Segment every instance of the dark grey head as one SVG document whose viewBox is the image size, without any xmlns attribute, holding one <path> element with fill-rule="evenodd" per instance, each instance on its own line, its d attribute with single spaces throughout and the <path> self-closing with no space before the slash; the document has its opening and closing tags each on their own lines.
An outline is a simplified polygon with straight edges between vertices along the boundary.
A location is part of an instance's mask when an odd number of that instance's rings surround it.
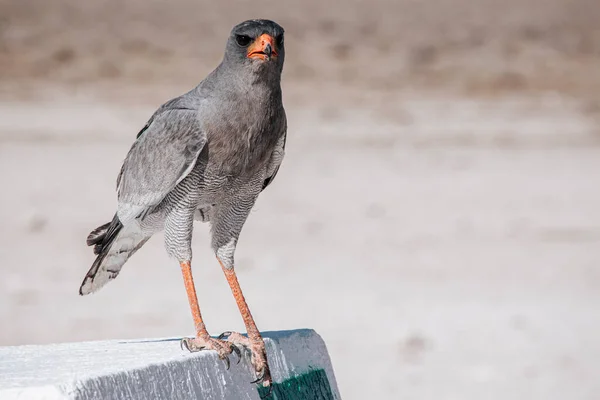
<svg viewBox="0 0 600 400">
<path fill-rule="evenodd" d="M 267 72 L 271 71 L 281 73 L 283 66 L 285 56 L 284 41 L 284 29 L 279 25 L 273 21 L 262 19 L 256 19 L 243 22 L 235 26 L 231 32 L 227 43 L 224 60 L 228 65 L 243 66 L 248 67 L 257 72 L 262 71 Z"/>
</svg>

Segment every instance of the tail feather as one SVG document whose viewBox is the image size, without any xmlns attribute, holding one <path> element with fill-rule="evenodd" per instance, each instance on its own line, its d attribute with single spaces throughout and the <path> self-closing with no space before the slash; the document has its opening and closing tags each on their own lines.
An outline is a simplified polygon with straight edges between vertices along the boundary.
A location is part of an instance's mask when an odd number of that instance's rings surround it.
<svg viewBox="0 0 600 400">
<path fill-rule="evenodd" d="M 86 242 L 88 246 L 92 246 L 102 242 L 106 236 L 109 226 L 113 223 L 112 221 L 100 226 L 92 231 L 88 236 Z"/>
<path fill-rule="evenodd" d="M 85 277 L 82 283 L 79 291 L 80 295 L 85 295 L 96 291 L 118 275 L 125 262 L 150 238 L 143 235 L 138 226 L 134 223 L 124 229 L 116 214 L 112 221 L 101 226 L 95 229 L 88 235 L 87 242 L 88 246 L 94 246 L 93 250 L 97 257 Z"/>
</svg>

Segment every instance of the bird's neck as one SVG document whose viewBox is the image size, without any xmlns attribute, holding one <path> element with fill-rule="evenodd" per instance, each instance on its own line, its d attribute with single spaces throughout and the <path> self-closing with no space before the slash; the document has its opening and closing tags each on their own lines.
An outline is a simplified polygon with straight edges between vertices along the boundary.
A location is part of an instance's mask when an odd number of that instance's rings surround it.
<svg viewBox="0 0 600 400">
<path fill-rule="evenodd" d="M 213 160 L 237 160 L 237 162 L 217 166 L 231 174 L 237 174 L 250 172 L 263 165 L 275 143 L 279 138 L 285 122 L 279 76 L 270 81 L 268 76 L 257 80 L 253 75 L 235 74 L 223 74 L 214 77 L 211 93 L 214 97 L 214 107 L 220 111 L 205 118 L 204 125 L 208 135 L 209 143 L 213 156 Z"/>
<path fill-rule="evenodd" d="M 281 78 L 281 72 L 275 64 L 265 65 L 258 64 L 254 67 L 244 66 L 231 67 L 222 63 L 215 71 L 217 84 L 222 92 L 237 93 L 237 94 L 244 93 L 251 99 L 258 100 L 277 100 L 281 101 L 281 88 L 280 84 Z"/>
</svg>

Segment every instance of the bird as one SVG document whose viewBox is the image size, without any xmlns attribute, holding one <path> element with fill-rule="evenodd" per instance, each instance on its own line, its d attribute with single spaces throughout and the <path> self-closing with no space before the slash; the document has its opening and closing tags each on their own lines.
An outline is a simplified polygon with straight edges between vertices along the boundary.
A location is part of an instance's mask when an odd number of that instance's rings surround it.
<svg viewBox="0 0 600 400">
<path fill-rule="evenodd" d="M 241 231 L 260 193 L 273 183 L 284 157 L 287 133 L 287 120 L 282 98 L 281 79 L 285 57 L 284 29 L 274 21 L 263 19 L 251 19 L 235 25 L 227 38 L 223 60 L 193 89 L 162 104 L 152 115 L 137 135 L 124 160 L 117 178 L 117 209 L 111 221 L 93 230 L 87 238 L 87 245 L 92 247 L 96 256 L 79 289 L 80 296 L 94 293 L 117 276 L 128 259 L 156 233 L 164 231 L 164 244 L 169 258 L 179 262 L 195 328 L 195 336 L 183 338 L 180 344 L 191 352 L 213 350 L 229 365 L 229 356 L 233 353 L 242 358 L 240 348 L 250 353 L 250 361 L 258 378 L 251 382 L 273 387 L 264 341 L 257 327 L 243 294 L 234 268 L 234 255 Z M 211 246 L 228 282 L 247 330 L 246 336 L 236 332 L 225 332 L 217 337 L 210 336 L 201 314 L 192 273 L 192 234 L 195 220 L 210 224 Z"/>
</svg>

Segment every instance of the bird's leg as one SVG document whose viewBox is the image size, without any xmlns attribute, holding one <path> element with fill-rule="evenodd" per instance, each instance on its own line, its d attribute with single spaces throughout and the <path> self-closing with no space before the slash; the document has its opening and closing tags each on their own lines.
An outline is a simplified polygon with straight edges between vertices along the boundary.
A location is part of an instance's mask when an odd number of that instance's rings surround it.
<svg viewBox="0 0 600 400">
<path fill-rule="evenodd" d="M 211 338 L 203 321 L 198 303 L 197 297 L 191 269 L 191 264 L 188 260 L 180 263 L 185 286 L 194 322 L 196 333 L 196 338 L 186 338 L 182 339 L 181 345 L 191 352 L 199 351 L 204 349 L 217 351 L 219 358 L 224 359 L 229 369 L 229 362 L 228 355 L 234 352 L 238 355 L 238 363 L 241 356 L 241 351 L 233 344 L 220 339 Z"/>
<path fill-rule="evenodd" d="M 242 317 L 247 331 L 247 337 L 238 333 L 228 332 L 223 333 L 219 338 L 226 338 L 227 342 L 237 345 L 241 345 L 251 351 L 251 362 L 257 374 L 257 379 L 252 383 L 261 383 L 265 386 L 269 386 L 272 382 L 264 342 L 254 320 L 242 293 L 234 268 L 234 255 L 238 239 L 244 223 L 252 208 L 258 195 L 256 186 L 249 182 L 246 186 L 236 187 L 236 194 L 235 199 L 216 205 L 211 216 L 212 226 L 212 247 L 225 275 Z"/>
<path fill-rule="evenodd" d="M 272 381 L 266 355 L 266 351 L 264 341 L 257 327 L 244 297 L 233 266 L 228 267 L 219 259 L 221 265 L 243 319 L 247 332 L 248 337 L 242 335 L 236 332 L 225 332 L 218 337 L 225 338 L 230 343 L 243 346 L 251 350 L 252 358 L 252 364 L 259 377 L 253 383 L 261 383 L 265 386 L 269 386 Z"/>
</svg>

